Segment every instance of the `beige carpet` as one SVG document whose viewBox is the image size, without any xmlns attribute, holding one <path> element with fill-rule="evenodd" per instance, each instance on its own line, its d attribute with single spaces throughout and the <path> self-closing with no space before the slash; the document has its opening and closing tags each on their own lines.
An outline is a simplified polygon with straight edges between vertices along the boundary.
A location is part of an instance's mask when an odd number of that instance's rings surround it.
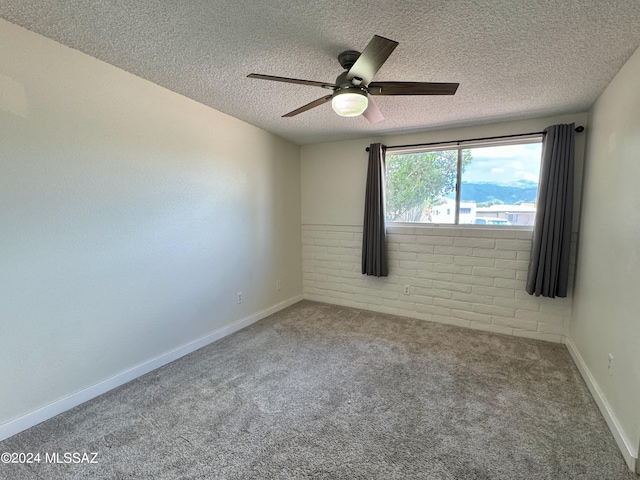
<svg viewBox="0 0 640 480">
<path fill-rule="evenodd" d="M 303 301 L 254 325 L 1 443 L 0 452 L 97 452 L 97 464 L 62 464 L 0 465 L 0 479 L 135 478 L 279 479 L 300 478 L 337 479 L 638 479 L 627 468 L 604 421 L 564 346 L 474 331 L 318 303 Z"/>
</svg>

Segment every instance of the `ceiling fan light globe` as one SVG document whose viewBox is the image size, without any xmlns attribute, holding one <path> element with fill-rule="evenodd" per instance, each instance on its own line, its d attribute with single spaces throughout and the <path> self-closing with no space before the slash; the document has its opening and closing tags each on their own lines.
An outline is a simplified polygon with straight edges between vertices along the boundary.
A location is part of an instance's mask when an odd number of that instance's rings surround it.
<svg viewBox="0 0 640 480">
<path fill-rule="evenodd" d="M 368 107 L 368 98 L 366 94 L 359 92 L 343 92 L 335 94 L 332 100 L 332 108 L 338 115 L 346 117 L 352 117 L 361 115 Z"/>
</svg>

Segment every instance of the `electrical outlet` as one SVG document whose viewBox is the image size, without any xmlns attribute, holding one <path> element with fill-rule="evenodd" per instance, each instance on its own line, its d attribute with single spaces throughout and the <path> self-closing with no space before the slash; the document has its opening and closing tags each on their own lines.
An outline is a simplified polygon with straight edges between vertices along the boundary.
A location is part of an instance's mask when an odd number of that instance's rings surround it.
<svg viewBox="0 0 640 480">
<path fill-rule="evenodd" d="M 609 376 L 612 376 L 613 374 L 613 360 L 614 358 L 612 354 L 608 354 L 608 372 Z"/>
<path fill-rule="evenodd" d="M 277 280 L 276 283 L 276 290 L 279 291 L 282 289 L 282 284 L 281 280 Z"/>
<path fill-rule="evenodd" d="M 410 285 L 404 285 L 403 294 L 406 295 L 410 295 Z"/>
<path fill-rule="evenodd" d="M 242 292 L 238 292 L 237 295 L 237 303 L 240 304 L 243 302 L 243 294 Z"/>
</svg>

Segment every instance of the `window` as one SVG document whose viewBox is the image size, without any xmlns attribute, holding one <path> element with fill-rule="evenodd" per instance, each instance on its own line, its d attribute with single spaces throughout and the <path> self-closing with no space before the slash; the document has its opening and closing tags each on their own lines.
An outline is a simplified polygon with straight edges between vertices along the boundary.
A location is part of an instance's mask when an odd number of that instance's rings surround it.
<svg viewBox="0 0 640 480">
<path fill-rule="evenodd" d="M 529 137 L 479 143 L 460 142 L 457 146 L 438 149 L 404 151 L 388 149 L 386 160 L 386 192 L 387 222 L 397 222 L 504 226 L 515 225 L 533 225 L 538 187 L 542 143 L 539 135 Z"/>
<path fill-rule="evenodd" d="M 454 223 L 451 207 L 447 208 L 446 196 L 455 191 L 457 172 L 457 150 L 438 150 L 432 151 L 386 154 L 386 198 L 387 220 L 395 222 L 449 223 Z"/>
</svg>

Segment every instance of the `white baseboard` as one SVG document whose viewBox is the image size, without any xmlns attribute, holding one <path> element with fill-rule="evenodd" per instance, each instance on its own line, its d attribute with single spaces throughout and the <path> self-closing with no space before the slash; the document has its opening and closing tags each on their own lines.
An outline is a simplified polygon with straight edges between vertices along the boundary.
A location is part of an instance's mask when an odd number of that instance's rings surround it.
<svg viewBox="0 0 640 480">
<path fill-rule="evenodd" d="M 564 342 L 573 360 L 580 372 L 613 435 L 622 454 L 630 470 L 635 473 L 638 466 L 638 452 L 635 445 L 633 445 L 624 432 L 617 418 L 613 412 L 605 396 L 587 367 L 577 348 L 568 337 L 564 337 Z"/>
<path fill-rule="evenodd" d="M 302 295 L 298 295 L 289 299 L 237 321 L 190 343 L 182 346 L 98 383 L 8 422 L 0 426 L 0 441 L 8 438 L 87 401 L 171 362 L 241 329 L 302 300 Z"/>
</svg>

